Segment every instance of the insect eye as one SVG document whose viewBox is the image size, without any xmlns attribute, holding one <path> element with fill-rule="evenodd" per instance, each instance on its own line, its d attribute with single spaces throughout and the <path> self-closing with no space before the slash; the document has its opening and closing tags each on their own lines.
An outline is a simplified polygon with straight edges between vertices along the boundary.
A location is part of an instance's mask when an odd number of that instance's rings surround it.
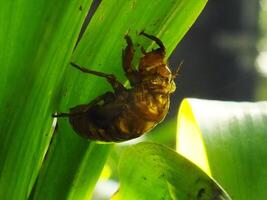
<svg viewBox="0 0 267 200">
<path fill-rule="evenodd" d="M 170 93 L 173 93 L 176 89 L 176 85 L 174 81 L 172 80 L 170 85 L 171 85 Z"/>
</svg>

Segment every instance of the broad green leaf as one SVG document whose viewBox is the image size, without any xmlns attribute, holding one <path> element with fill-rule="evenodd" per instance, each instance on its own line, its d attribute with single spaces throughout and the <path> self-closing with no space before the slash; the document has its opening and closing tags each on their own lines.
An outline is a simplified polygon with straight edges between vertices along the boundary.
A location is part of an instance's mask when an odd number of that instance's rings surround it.
<svg viewBox="0 0 267 200">
<path fill-rule="evenodd" d="M 255 103 L 243 102 L 231 102 L 215 101 L 192 99 L 185 99 L 182 103 L 179 113 L 178 122 L 178 129 L 177 148 L 178 152 L 197 164 L 220 183 L 233 199 L 245 200 L 258 199 L 266 199 L 267 195 L 266 186 L 267 188 L 267 173 L 266 169 L 267 163 L 267 150 L 266 146 L 267 140 L 267 102 L 259 102 Z"/>
<path fill-rule="evenodd" d="M 8 1 L 0 0 L 0 44 L 1 48 L 0 59 L 0 65 L 1 69 L 0 78 L 0 167 L 0 199 L 17 200 L 27 199 L 29 196 L 47 150 L 52 136 L 53 129 L 51 126 L 53 120 L 51 114 L 58 104 L 55 95 L 59 95 L 58 85 L 64 74 L 66 65 L 69 60 L 75 44 L 86 13 L 78 8 L 83 7 L 88 8 L 91 1 L 77 0 L 79 1 L 51 0 L 16 0 Z"/>
<path fill-rule="evenodd" d="M 51 115 L 61 100 L 59 111 L 67 111 L 69 107 L 82 103 L 87 103 L 95 97 L 108 89 L 106 82 L 97 78 L 88 76 L 79 72 L 68 65 L 65 70 L 78 35 L 84 17 L 92 1 L 37 1 L 15 0 L 9 2 L 0 0 L 0 43 L 2 50 L 0 56 L 1 67 L 0 84 L 0 106 L 1 112 L 0 116 L 1 144 L 0 155 L 1 159 L 0 168 L 0 197 L 8 199 L 26 199 L 31 194 L 32 199 L 82 199 L 89 198 L 111 146 L 95 144 L 78 137 L 72 130 L 66 119 L 60 119 L 57 131 L 54 136 L 44 163 L 42 163 L 50 142 L 53 132 Z M 121 50 L 125 44 L 123 37 L 127 32 L 133 37 L 135 44 L 140 43 L 148 47 L 152 42 L 137 36 L 136 32 L 143 30 L 151 34 L 159 36 L 167 47 L 169 55 L 192 24 L 205 4 L 206 0 L 196 2 L 192 0 L 166 1 L 131 0 L 127 1 L 103 0 L 99 8 L 90 23 L 84 37 L 79 44 L 73 56 L 72 60 L 87 67 L 110 73 L 115 73 L 122 81 L 121 58 Z M 32 188 L 42 164 L 42 168 L 33 192 Z"/>
<path fill-rule="evenodd" d="M 230 199 L 224 191 L 207 175 L 199 168 L 180 155 L 170 149 L 158 144 L 152 143 L 140 143 L 128 148 L 121 157 L 119 165 L 120 188 L 113 198 L 115 200 L 125 199 L 132 200 L 162 199 L 166 200 L 168 199 L 172 200 L 177 199 L 181 200 L 196 199 L 215 200 Z"/>
<path fill-rule="evenodd" d="M 151 141 L 167 145 L 167 146 L 175 148 L 176 129 L 177 121 L 176 117 L 173 118 L 168 120 L 164 120 L 164 122 L 160 124 L 146 135 L 147 137 L 147 141 Z"/>
</svg>

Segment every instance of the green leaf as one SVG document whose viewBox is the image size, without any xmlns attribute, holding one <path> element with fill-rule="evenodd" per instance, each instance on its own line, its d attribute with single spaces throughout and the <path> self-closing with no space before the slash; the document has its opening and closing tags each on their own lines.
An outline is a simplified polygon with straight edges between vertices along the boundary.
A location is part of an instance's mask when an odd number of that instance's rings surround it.
<svg viewBox="0 0 267 200">
<path fill-rule="evenodd" d="M 1 72 L 0 77 L 0 158 L 0 199 L 24 199 L 28 198 L 49 145 L 53 131 L 51 127 L 52 119 L 51 114 L 57 105 L 54 94 L 58 93 L 58 85 L 60 80 L 64 75 L 65 67 L 70 58 L 72 52 L 85 16 L 86 12 L 78 10 L 80 6 L 85 7 L 89 7 L 90 1 L 79 0 L 74 2 L 62 0 L 57 1 L 49 0 L 18 0 L 6 1 L 0 0 L 0 44 L 1 48 L 0 59 Z"/>
<path fill-rule="evenodd" d="M 131 35 L 135 44 L 140 43 L 148 47 L 152 42 L 137 35 L 141 30 L 145 30 L 147 33 L 160 36 L 168 50 L 168 55 L 172 51 L 185 33 L 193 23 L 199 13 L 207 1 L 203 0 L 197 2 L 189 1 L 163 1 L 157 0 L 152 2 L 147 0 L 137 1 L 133 0 L 129 1 L 120 0 L 120 1 L 103 0 L 90 22 L 88 27 L 85 33 L 73 55 L 72 61 L 83 66 L 100 71 L 108 73 L 115 73 L 120 80 L 125 80 L 122 69 L 121 51 L 125 44 L 124 35 L 127 33 Z M 52 144 L 52 150 L 48 153 L 47 160 L 42 171 L 36 187 L 35 199 L 45 199 L 48 193 L 50 199 L 68 198 L 69 199 L 82 199 L 89 198 L 92 192 L 94 183 L 99 175 L 107 154 L 110 148 L 103 144 L 96 144 L 87 142 L 75 135 L 66 119 L 60 119 L 59 121 L 57 133 Z M 66 91 L 59 111 L 66 111 L 70 107 L 80 104 L 86 103 L 110 88 L 104 79 L 84 74 L 69 66 L 65 78 L 63 91 Z M 94 145 L 95 151 L 104 152 L 105 156 L 101 153 L 93 158 L 89 157 L 84 158 L 91 145 Z M 84 163 L 87 163 L 88 168 L 82 174 L 79 170 Z M 84 191 L 79 191 L 82 195 L 74 196 L 77 187 L 82 187 Z M 89 182 L 83 182 L 79 177 L 83 179 L 87 178 Z M 73 181 L 78 184 L 73 187 Z"/>
<path fill-rule="evenodd" d="M 267 139 L 267 102 L 259 102 L 255 103 L 243 102 L 232 102 L 214 101 L 194 99 L 185 99 L 182 103 L 179 113 L 178 126 L 177 151 L 203 168 L 209 174 L 219 182 L 232 198 L 241 200 L 246 199 L 266 199 L 267 195 L 266 186 L 267 188 L 267 175 L 266 171 L 267 161 L 267 151 L 266 147 Z"/>
<path fill-rule="evenodd" d="M 128 148 L 121 157 L 119 165 L 120 188 L 113 198 L 115 200 L 125 199 L 129 200 L 164 199 L 177 199 L 181 200 L 196 199 L 206 199 L 215 200 L 230 199 L 219 186 L 200 169 L 196 166 L 175 152 L 161 145 L 153 143 L 140 143 Z"/>
<path fill-rule="evenodd" d="M 92 1 L 62 1 L 42 0 L 37 2 L 32 0 L 16 0 L 8 2 L 0 0 L 0 43 L 2 50 L 0 56 L 1 67 L 0 82 L 0 143 L 0 175 L 0 199 L 26 199 L 31 195 L 31 199 L 82 199 L 89 198 L 112 145 L 104 145 L 86 141 L 75 134 L 66 119 L 60 119 L 57 130 L 51 141 L 53 131 L 51 114 L 57 110 L 63 112 L 78 104 L 87 103 L 97 96 L 110 88 L 105 81 L 98 78 L 80 73 L 68 64 L 84 18 Z M 165 1 L 131 0 L 127 1 L 103 0 L 101 4 L 91 21 L 88 28 L 73 55 L 72 61 L 90 68 L 109 73 L 115 73 L 121 80 L 125 80 L 121 67 L 121 51 L 125 44 L 123 37 L 127 32 L 131 35 L 136 46 L 139 42 L 147 48 L 151 46 L 152 42 L 136 35 L 142 30 L 161 38 L 166 46 L 169 55 L 195 20 L 205 4 L 207 0 L 191 1 L 182 0 L 176 1 L 169 0 Z M 36 181 L 35 190 L 31 189 Z M 46 156 L 48 146 L 49 150 Z"/>
<path fill-rule="evenodd" d="M 160 124 L 147 134 L 147 141 L 152 141 L 158 143 L 164 144 L 167 146 L 175 148 L 175 144 L 177 120 L 176 117 L 175 117 L 168 120 L 164 120 L 164 122 Z"/>
</svg>

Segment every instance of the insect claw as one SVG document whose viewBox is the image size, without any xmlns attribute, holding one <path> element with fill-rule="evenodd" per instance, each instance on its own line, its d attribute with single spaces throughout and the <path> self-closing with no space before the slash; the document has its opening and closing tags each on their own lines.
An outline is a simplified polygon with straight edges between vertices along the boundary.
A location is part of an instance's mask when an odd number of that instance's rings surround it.
<svg viewBox="0 0 267 200">
<path fill-rule="evenodd" d="M 133 46 L 132 40 L 131 39 L 129 35 L 127 33 L 124 37 L 126 41 L 128 46 Z"/>
<path fill-rule="evenodd" d="M 140 31 L 138 35 L 143 35 L 144 33 L 144 29 Z"/>
<path fill-rule="evenodd" d="M 64 117 L 68 117 L 72 114 L 68 113 L 54 113 L 56 114 L 52 114 L 53 119 L 54 118 Z"/>
<path fill-rule="evenodd" d="M 146 54 L 146 52 L 143 46 L 141 46 L 141 52 L 144 54 Z"/>
<path fill-rule="evenodd" d="M 129 28 L 126 33 L 125 35 L 128 35 L 131 30 L 130 28 Z"/>
<path fill-rule="evenodd" d="M 140 35 L 142 35 L 150 39 L 156 43 L 160 48 L 160 49 L 164 55 L 165 53 L 165 47 L 161 40 L 158 38 L 152 35 L 150 35 L 146 33 L 142 30 L 139 34 Z"/>
</svg>

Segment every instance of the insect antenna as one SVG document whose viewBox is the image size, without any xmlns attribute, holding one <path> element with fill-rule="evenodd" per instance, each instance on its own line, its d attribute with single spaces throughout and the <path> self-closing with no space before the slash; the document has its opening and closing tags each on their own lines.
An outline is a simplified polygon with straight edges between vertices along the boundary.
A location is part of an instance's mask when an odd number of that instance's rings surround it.
<svg viewBox="0 0 267 200">
<path fill-rule="evenodd" d="M 172 74 L 172 78 L 174 79 L 178 76 L 181 69 L 183 65 L 184 61 L 181 61 L 179 65 L 176 69 Z"/>
</svg>

